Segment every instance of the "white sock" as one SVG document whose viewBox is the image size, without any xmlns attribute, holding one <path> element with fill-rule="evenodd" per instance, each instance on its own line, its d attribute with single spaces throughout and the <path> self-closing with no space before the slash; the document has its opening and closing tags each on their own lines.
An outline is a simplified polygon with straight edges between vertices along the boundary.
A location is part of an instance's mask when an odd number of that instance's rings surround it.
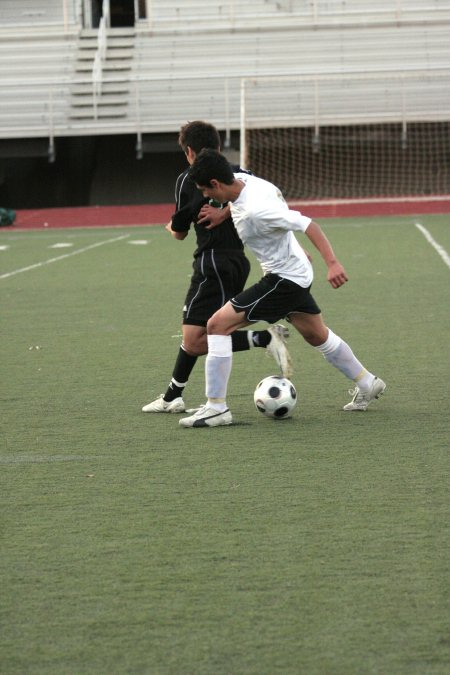
<svg viewBox="0 0 450 675">
<path fill-rule="evenodd" d="M 227 387 L 232 367 L 232 341 L 231 336 L 217 335 L 207 335 L 208 347 L 208 352 L 205 365 L 206 391 L 206 395 L 208 399 L 208 405 L 221 412 L 227 409 L 226 402 Z"/>
<path fill-rule="evenodd" d="M 349 345 L 329 329 L 328 337 L 325 343 L 316 347 L 323 355 L 328 362 L 342 372 L 347 377 L 355 382 L 361 390 L 368 390 L 374 379 L 374 375 L 365 369 L 359 360 L 354 355 Z"/>
</svg>

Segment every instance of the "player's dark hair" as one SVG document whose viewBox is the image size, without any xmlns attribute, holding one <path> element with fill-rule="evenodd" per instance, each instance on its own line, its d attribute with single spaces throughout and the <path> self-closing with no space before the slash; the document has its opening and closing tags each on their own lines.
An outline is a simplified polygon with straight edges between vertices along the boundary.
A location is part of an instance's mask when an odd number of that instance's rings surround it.
<svg viewBox="0 0 450 675">
<path fill-rule="evenodd" d="M 179 135 L 178 142 L 185 153 L 189 147 L 197 154 L 204 148 L 211 148 L 216 150 L 220 150 L 220 136 L 215 126 L 203 121 L 197 120 L 188 123 L 181 127 Z"/>
<path fill-rule="evenodd" d="M 213 179 L 230 186 L 234 180 L 233 168 L 225 157 L 221 153 L 216 150 L 210 149 L 203 149 L 197 156 L 189 171 L 189 175 L 197 185 L 204 187 L 211 187 L 211 180 Z"/>
</svg>

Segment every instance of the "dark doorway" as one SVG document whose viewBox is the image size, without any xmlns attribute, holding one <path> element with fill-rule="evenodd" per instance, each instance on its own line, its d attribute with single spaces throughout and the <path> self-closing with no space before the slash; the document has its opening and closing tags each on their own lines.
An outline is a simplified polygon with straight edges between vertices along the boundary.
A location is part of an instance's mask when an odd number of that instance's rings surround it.
<svg viewBox="0 0 450 675">
<path fill-rule="evenodd" d="M 102 0 L 92 0 L 91 5 L 91 10 L 92 28 L 98 28 L 100 22 L 102 11 Z"/>
<path fill-rule="evenodd" d="M 138 5 L 139 19 L 145 19 L 147 14 L 146 13 L 146 0 L 139 0 Z"/>
<path fill-rule="evenodd" d="M 111 22 L 111 27 L 130 27 L 135 25 L 135 4 L 134 0 L 110 0 Z"/>
<path fill-rule="evenodd" d="M 111 27 L 133 27 L 135 24 L 135 0 L 110 0 L 110 11 Z M 91 0 L 92 16 L 92 28 L 98 28 L 102 14 L 102 0 Z M 140 18 L 145 18 L 145 2 L 140 2 L 138 3 Z"/>
</svg>

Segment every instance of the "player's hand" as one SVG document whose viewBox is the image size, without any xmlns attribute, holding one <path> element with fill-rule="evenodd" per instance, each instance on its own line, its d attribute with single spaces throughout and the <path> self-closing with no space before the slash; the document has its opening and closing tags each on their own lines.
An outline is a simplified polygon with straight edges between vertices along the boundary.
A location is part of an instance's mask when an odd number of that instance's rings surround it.
<svg viewBox="0 0 450 675">
<path fill-rule="evenodd" d="M 327 279 L 333 288 L 337 289 L 338 288 L 348 281 L 348 277 L 342 265 L 337 261 L 335 261 L 329 265 L 328 270 Z"/>
<path fill-rule="evenodd" d="M 229 217 L 229 207 L 227 206 L 223 208 L 218 208 L 209 204 L 205 204 L 201 209 L 197 220 L 198 224 L 204 225 L 206 229 L 210 230 L 218 226 L 225 220 Z"/>
<path fill-rule="evenodd" d="M 170 233 L 175 239 L 180 240 L 184 240 L 188 235 L 188 231 L 184 231 L 178 232 L 173 230 L 172 227 L 172 221 L 170 221 L 165 227 L 166 231 Z"/>
</svg>

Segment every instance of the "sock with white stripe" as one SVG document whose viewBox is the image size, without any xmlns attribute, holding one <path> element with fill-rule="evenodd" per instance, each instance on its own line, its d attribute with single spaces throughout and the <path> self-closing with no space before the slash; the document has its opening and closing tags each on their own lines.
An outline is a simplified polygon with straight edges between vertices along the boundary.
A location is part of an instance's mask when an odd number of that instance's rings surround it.
<svg viewBox="0 0 450 675">
<path fill-rule="evenodd" d="M 180 347 L 172 375 L 172 378 L 167 390 L 163 397 L 165 401 L 170 402 L 177 398 L 182 396 L 184 388 L 194 367 L 198 357 L 188 354 L 181 345 Z"/>
<path fill-rule="evenodd" d="M 232 341 L 232 351 L 236 352 L 249 350 L 250 348 L 257 347 L 265 348 L 271 342 L 271 335 L 268 330 L 255 331 L 251 330 L 246 331 L 244 330 L 233 331 L 231 335 Z"/>
</svg>

